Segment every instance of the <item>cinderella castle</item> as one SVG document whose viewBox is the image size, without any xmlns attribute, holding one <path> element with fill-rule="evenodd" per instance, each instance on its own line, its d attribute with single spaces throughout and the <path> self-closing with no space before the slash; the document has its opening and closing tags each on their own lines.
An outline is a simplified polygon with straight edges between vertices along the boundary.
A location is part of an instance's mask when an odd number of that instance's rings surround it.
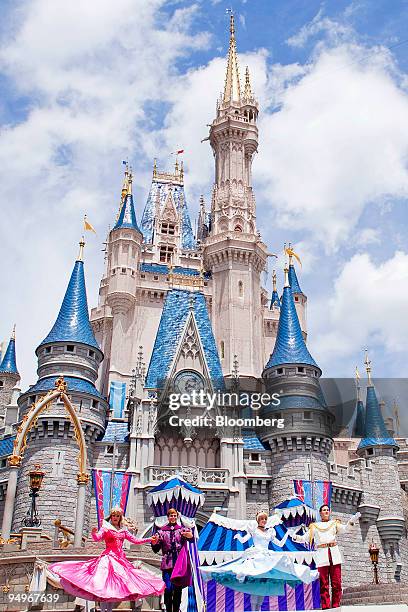
<svg viewBox="0 0 408 612">
<path fill-rule="evenodd" d="M 205 525 L 214 508 L 226 517 L 253 518 L 258 509 L 272 510 L 279 502 L 294 495 L 293 480 L 310 478 L 332 482 L 332 512 L 345 521 L 359 510 L 362 516 L 359 525 L 340 541 L 345 555 L 344 575 L 346 586 L 372 582 L 372 569 L 368 549 L 373 540 L 380 547 L 379 568 L 381 582 L 396 582 L 408 579 L 408 547 L 405 520 L 408 446 L 405 439 L 396 439 L 371 378 L 371 364 L 367 357 L 367 389 L 358 388 L 352 431 L 338 425 L 319 385 L 322 371 L 307 347 L 306 301 L 290 250 L 282 288 L 277 286 L 275 273 L 271 296 L 261 283 L 270 253 L 257 228 L 256 204 L 251 175 L 253 158 L 258 149 L 258 106 L 247 67 L 243 84 L 240 78 L 233 16 L 224 88 L 208 133 L 215 166 L 210 211 L 201 197 L 197 222 L 192 224 L 187 204 L 188 180 L 178 159 L 172 172 L 163 172 L 154 164 L 150 189 L 144 209 L 132 196 L 132 170 L 126 165 L 118 215 L 107 238 L 105 271 L 100 283 L 98 305 L 88 310 L 82 241 L 58 314 L 35 352 L 38 363 L 38 381 L 28 389 L 20 391 L 14 333 L 3 353 L 0 368 L 0 518 L 2 522 L 2 544 L 19 531 L 29 506 L 29 472 L 37 464 L 45 474 L 36 504 L 44 533 L 53 534 L 55 519 L 74 530 L 78 481 L 78 435 L 61 401 L 50 402 L 31 422 L 29 415 L 44 395 L 63 380 L 82 429 L 88 469 L 120 471 L 132 475 L 126 514 L 139 522 L 139 533 L 149 533 L 152 518 L 145 499 L 151 489 L 176 473 L 205 493 L 205 503 L 196 516 L 198 527 Z M 179 409 L 180 425 L 172 427 L 165 392 L 170 381 L 178 392 L 204 389 L 211 392 L 219 381 L 235 388 L 243 379 L 248 389 L 259 390 L 260 386 L 280 395 L 280 404 L 262 406 L 258 416 L 284 419 L 284 428 L 232 426 L 209 427 L 194 425 L 194 417 L 203 415 L 207 407 L 196 405 Z M 82 535 L 87 537 L 96 520 L 95 495 L 91 480 L 83 479 Z M 16 456 L 16 435 L 24 438 Z M 230 414 L 241 416 L 236 406 Z M 117 205 L 112 204 L 112 219 Z"/>
</svg>

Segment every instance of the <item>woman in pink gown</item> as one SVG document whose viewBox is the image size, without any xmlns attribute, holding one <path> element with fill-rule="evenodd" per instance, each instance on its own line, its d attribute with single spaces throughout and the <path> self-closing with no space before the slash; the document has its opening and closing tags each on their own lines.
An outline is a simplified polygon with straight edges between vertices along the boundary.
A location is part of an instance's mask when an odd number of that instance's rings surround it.
<svg viewBox="0 0 408 612">
<path fill-rule="evenodd" d="M 151 543 L 151 538 L 138 539 L 128 531 L 126 527 L 122 526 L 123 518 L 123 511 L 119 508 L 114 508 L 108 518 L 104 520 L 99 532 L 95 527 L 92 531 L 92 537 L 94 541 L 104 540 L 106 547 L 99 557 L 90 559 L 86 561 L 67 561 L 51 564 L 48 569 L 59 576 L 61 584 L 65 591 L 77 597 L 88 600 L 101 602 L 101 612 L 111 612 L 114 602 L 131 601 L 153 595 L 159 595 L 165 591 L 165 584 L 162 579 L 147 571 L 135 568 L 127 559 L 123 550 L 123 544 L 126 539 L 135 544 Z"/>
</svg>

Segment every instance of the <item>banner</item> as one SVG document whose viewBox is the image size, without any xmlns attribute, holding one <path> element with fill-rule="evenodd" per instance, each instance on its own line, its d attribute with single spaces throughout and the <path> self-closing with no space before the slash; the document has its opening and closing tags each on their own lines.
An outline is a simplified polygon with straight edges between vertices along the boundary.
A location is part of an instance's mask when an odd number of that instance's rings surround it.
<svg viewBox="0 0 408 612">
<path fill-rule="evenodd" d="M 113 412 L 113 418 L 123 418 L 123 414 L 125 406 L 126 394 L 126 383 L 121 382 L 111 381 L 110 385 L 109 396 L 109 403 L 110 407 Z"/>
<path fill-rule="evenodd" d="M 125 514 L 127 505 L 132 475 L 126 472 L 114 471 L 112 484 L 112 470 L 104 470 L 92 469 L 92 475 L 96 501 L 96 506 L 98 525 L 100 527 L 104 518 L 108 516 L 112 507 L 119 506 Z"/>
<path fill-rule="evenodd" d="M 332 487 L 332 483 L 328 481 L 317 480 L 313 481 L 307 480 L 293 480 L 295 495 L 298 499 L 307 505 L 317 510 L 319 509 L 321 505 L 325 504 L 331 507 Z"/>
</svg>

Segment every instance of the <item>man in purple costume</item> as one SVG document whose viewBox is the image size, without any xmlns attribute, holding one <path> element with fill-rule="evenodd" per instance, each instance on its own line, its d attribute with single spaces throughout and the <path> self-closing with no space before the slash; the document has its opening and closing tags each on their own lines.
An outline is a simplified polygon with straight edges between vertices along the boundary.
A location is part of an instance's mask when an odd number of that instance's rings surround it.
<svg viewBox="0 0 408 612">
<path fill-rule="evenodd" d="M 152 537 L 151 545 L 154 552 L 157 553 L 161 552 L 162 556 L 161 568 L 163 579 L 166 585 L 164 596 L 164 600 L 166 608 L 166 612 L 179 612 L 182 594 L 182 586 L 177 586 L 171 582 L 171 576 L 178 557 L 187 539 L 194 538 L 190 529 L 186 529 L 177 523 L 178 513 L 174 508 L 170 508 L 167 513 L 168 523 L 156 532 Z"/>
</svg>

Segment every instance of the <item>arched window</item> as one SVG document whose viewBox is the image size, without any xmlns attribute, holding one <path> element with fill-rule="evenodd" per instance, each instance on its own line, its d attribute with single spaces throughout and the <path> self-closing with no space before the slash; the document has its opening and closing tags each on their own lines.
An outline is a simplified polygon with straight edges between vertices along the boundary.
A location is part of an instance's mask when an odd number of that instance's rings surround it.
<svg viewBox="0 0 408 612">
<path fill-rule="evenodd" d="M 237 232 L 242 232 L 242 227 L 240 225 L 236 225 L 234 228 L 234 231 Z"/>
<path fill-rule="evenodd" d="M 225 346 L 224 341 L 221 341 L 220 345 L 220 349 L 221 359 L 224 359 L 225 357 Z"/>
</svg>

